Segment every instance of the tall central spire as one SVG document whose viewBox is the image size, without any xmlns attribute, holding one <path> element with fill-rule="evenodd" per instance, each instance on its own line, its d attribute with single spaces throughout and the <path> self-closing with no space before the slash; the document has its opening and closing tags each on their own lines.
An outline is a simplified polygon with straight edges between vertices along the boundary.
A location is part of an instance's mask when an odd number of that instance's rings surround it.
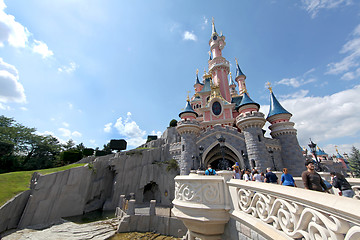
<svg viewBox="0 0 360 240">
<path fill-rule="evenodd" d="M 214 17 L 212 17 L 212 35 L 217 34 L 215 27 L 214 21 Z"/>
</svg>

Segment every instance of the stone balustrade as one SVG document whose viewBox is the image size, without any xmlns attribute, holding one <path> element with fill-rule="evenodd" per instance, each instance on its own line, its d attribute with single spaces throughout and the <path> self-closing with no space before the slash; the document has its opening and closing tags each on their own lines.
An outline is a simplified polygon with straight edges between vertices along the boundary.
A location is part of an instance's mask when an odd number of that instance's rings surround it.
<svg viewBox="0 0 360 240">
<path fill-rule="evenodd" d="M 358 200 L 304 189 L 264 183 L 231 179 L 225 176 L 206 176 L 190 175 L 188 176 L 176 176 L 175 181 L 175 196 L 173 214 L 182 220 L 188 229 L 187 239 L 198 237 L 202 239 L 240 239 L 241 234 L 246 234 L 245 230 L 249 229 L 247 237 L 251 238 L 254 233 L 258 239 L 342 239 L 351 240 L 360 239 L 360 209 Z M 238 226 L 243 225 L 242 231 Z"/>
</svg>

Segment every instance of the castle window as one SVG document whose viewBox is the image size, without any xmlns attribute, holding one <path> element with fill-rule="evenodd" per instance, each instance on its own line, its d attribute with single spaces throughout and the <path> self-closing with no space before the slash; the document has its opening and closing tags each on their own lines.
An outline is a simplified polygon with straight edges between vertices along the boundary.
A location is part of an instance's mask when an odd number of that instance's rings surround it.
<svg viewBox="0 0 360 240">
<path fill-rule="evenodd" d="M 185 146 L 183 144 L 182 146 L 182 151 L 186 150 L 185 149 Z"/>
<path fill-rule="evenodd" d="M 262 136 L 258 135 L 258 141 L 261 142 L 261 137 Z"/>
</svg>

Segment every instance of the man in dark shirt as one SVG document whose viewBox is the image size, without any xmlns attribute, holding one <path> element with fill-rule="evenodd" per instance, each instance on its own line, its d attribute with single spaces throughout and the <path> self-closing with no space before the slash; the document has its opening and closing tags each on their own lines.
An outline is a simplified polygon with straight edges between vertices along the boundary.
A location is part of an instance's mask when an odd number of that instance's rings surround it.
<svg viewBox="0 0 360 240">
<path fill-rule="evenodd" d="M 307 170 L 302 173 L 302 178 L 304 185 L 305 189 L 314 190 L 322 192 L 325 192 L 327 188 L 325 184 L 320 175 L 316 172 L 315 171 L 315 167 L 313 162 L 311 161 L 307 161 L 305 164 Z"/>
<path fill-rule="evenodd" d="M 268 173 L 266 173 L 264 181 L 267 183 L 279 184 L 278 183 L 278 178 L 271 170 L 271 168 L 267 168 L 266 171 Z"/>
</svg>

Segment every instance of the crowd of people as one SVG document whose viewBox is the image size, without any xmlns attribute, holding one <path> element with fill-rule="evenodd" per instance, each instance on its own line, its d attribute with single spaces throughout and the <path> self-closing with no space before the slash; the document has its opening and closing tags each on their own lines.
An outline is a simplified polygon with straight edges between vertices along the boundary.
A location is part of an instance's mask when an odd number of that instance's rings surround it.
<svg viewBox="0 0 360 240">
<path fill-rule="evenodd" d="M 313 190 L 323 192 L 328 192 L 333 187 L 339 189 L 339 195 L 352 198 L 355 194 L 351 187 L 349 183 L 342 174 L 333 172 L 330 173 L 331 179 L 330 183 L 326 181 L 315 171 L 315 167 L 313 161 L 308 161 L 305 163 L 306 169 L 301 175 L 305 190 L 306 189 Z M 236 164 L 232 166 L 233 176 L 234 179 L 239 179 L 247 181 L 264 182 L 266 183 L 279 184 L 279 180 L 276 174 L 272 172 L 271 168 L 266 168 L 266 173 L 260 172 L 255 168 L 251 169 L 240 169 L 238 162 Z M 292 175 L 289 173 L 287 168 L 283 168 L 282 173 L 280 180 L 280 184 L 286 186 L 297 187 L 296 183 Z M 208 168 L 205 172 L 206 175 L 216 175 L 216 172 L 209 163 Z"/>
</svg>

